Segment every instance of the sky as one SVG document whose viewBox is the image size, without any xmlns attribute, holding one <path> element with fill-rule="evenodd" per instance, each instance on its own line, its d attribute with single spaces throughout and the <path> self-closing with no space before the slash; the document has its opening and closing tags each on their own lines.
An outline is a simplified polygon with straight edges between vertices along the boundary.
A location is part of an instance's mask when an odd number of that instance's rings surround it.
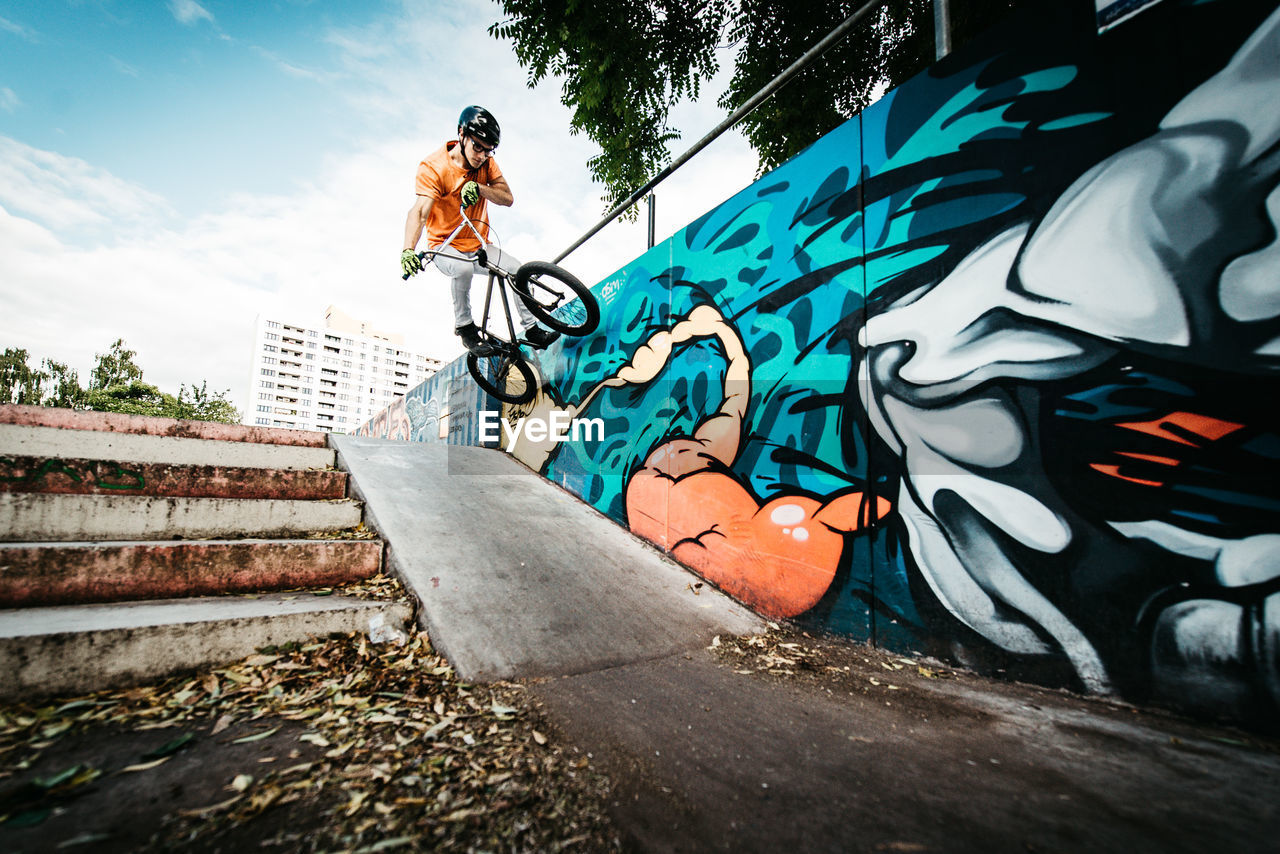
<svg viewBox="0 0 1280 854">
<path fill-rule="evenodd" d="M 45 357 L 71 365 L 86 385 L 97 355 L 123 337 L 149 382 L 168 392 L 205 382 L 244 411 L 248 394 L 253 322 L 258 313 L 319 327 L 330 304 L 382 331 L 403 334 L 407 347 L 448 361 L 463 352 L 453 330 L 447 280 L 433 269 L 402 282 L 398 262 L 417 163 L 454 134 L 461 107 L 478 102 L 496 114 L 504 133 L 497 159 L 517 198 L 514 207 L 490 210 L 500 245 L 522 260 L 551 260 L 600 219 L 605 209 L 585 163 L 596 151 L 586 136 L 572 136 L 557 79 L 530 89 L 509 45 L 486 32 L 503 13 L 493 0 L 341 2 L 337 0 L 5 0 L 0 3 L 0 347 L 27 349 L 34 367 Z M 730 131 L 657 189 L 657 236 L 665 238 L 752 182 L 757 161 L 740 135 Z M 644 251 L 647 225 L 643 216 L 635 223 L 612 224 L 561 263 L 589 284 L 600 281 Z M 672 145 L 677 155 L 724 118 L 713 102 L 723 87 L 711 82 L 701 103 L 680 105 L 672 118 L 685 137 Z"/>
</svg>

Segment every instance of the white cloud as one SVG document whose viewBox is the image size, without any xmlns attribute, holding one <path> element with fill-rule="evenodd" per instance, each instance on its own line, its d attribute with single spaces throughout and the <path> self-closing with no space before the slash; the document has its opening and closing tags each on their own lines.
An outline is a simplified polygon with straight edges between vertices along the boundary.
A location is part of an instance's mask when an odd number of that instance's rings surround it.
<svg viewBox="0 0 1280 854">
<path fill-rule="evenodd" d="M 36 222 L 60 229 L 76 229 L 80 239 L 99 236 L 98 227 L 110 227 L 112 235 L 169 211 L 163 198 L 120 179 L 80 159 L 36 149 L 8 137 L 0 136 L 0 206 L 27 216 Z"/>
<path fill-rule="evenodd" d="M 21 103 L 20 99 L 12 89 L 5 87 L 0 87 L 0 109 L 10 113 L 14 112 Z"/>
<path fill-rule="evenodd" d="M 192 26 L 202 20 L 213 22 L 213 15 L 206 9 L 194 0 L 169 0 L 168 6 L 170 11 L 178 22 L 186 26 Z"/>
<path fill-rule="evenodd" d="M 139 78 L 140 74 L 139 70 L 134 66 L 114 56 L 109 56 L 108 59 L 118 72 L 127 76 L 135 78 Z"/>
<path fill-rule="evenodd" d="M 35 32 L 29 28 L 11 21 L 0 16 L 0 30 L 11 33 L 25 40 L 34 42 L 38 39 Z"/>
</svg>

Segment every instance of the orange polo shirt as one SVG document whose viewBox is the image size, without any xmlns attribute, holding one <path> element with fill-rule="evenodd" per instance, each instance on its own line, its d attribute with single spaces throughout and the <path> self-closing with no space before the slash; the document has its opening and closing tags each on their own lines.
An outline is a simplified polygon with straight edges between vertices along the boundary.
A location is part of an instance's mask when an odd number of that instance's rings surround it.
<svg viewBox="0 0 1280 854">
<path fill-rule="evenodd" d="M 486 186 L 503 175 L 493 157 L 489 157 L 478 170 L 466 170 L 455 165 L 450 156 L 450 151 L 460 143 L 453 139 L 420 162 L 416 178 L 416 194 L 435 199 L 426 226 L 428 246 L 440 246 L 462 221 L 460 212 L 462 187 L 470 180 Z M 487 200 L 482 197 L 466 210 L 467 214 L 487 242 L 489 238 L 487 218 Z M 455 238 L 451 246 L 463 252 L 474 252 L 480 248 L 480 243 L 465 225 Z"/>
</svg>

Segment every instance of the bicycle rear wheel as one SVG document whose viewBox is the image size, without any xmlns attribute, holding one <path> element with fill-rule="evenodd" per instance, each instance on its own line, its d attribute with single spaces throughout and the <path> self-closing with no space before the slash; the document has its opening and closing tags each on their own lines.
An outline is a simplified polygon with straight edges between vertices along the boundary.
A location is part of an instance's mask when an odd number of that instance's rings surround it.
<svg viewBox="0 0 1280 854">
<path fill-rule="evenodd" d="M 571 273 L 556 265 L 547 262 L 533 261 L 522 264 L 515 276 L 514 289 L 533 315 L 549 328 L 571 336 L 584 336 L 595 330 L 599 321 L 599 307 L 589 289 Z"/>
<path fill-rule="evenodd" d="M 486 393 L 504 403 L 517 404 L 529 402 L 534 398 L 537 388 L 536 380 L 532 367 L 522 357 L 501 351 L 480 358 L 475 353 L 468 353 L 467 358 L 468 369 L 475 381 Z"/>
</svg>

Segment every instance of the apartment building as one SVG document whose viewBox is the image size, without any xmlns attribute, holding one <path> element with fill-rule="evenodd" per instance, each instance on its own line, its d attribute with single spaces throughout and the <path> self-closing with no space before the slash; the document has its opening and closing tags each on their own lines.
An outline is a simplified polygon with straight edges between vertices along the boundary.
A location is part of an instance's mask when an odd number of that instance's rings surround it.
<svg viewBox="0 0 1280 854">
<path fill-rule="evenodd" d="M 402 335 L 377 330 L 329 305 L 323 326 L 310 326 L 261 315 L 255 318 L 249 398 L 243 420 L 245 424 L 344 433 L 351 432 L 443 367 L 440 360 L 405 349 Z"/>
</svg>

